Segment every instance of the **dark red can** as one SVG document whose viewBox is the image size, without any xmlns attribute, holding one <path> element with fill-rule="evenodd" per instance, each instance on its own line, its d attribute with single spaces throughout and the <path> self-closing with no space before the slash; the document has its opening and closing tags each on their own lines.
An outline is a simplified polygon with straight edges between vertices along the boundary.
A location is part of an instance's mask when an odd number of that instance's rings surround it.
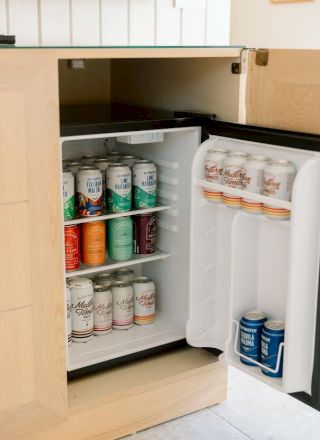
<svg viewBox="0 0 320 440">
<path fill-rule="evenodd" d="M 144 214 L 133 216 L 133 252 L 136 254 L 150 254 L 156 252 L 156 218 L 154 214 L 150 213 L 151 214 Z"/>
<path fill-rule="evenodd" d="M 65 226 L 64 230 L 65 244 L 65 259 L 66 271 L 70 271 L 79 269 L 80 265 L 80 229 L 78 225 L 71 225 L 69 226 Z"/>
</svg>

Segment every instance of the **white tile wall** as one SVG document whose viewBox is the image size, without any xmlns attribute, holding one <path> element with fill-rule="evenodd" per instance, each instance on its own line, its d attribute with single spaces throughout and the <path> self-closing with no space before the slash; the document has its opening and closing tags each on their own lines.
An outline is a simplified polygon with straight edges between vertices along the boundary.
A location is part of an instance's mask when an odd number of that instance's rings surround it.
<svg viewBox="0 0 320 440">
<path fill-rule="evenodd" d="M 78 46 L 121 45 L 229 45 L 230 11 L 230 0 L 190 0 L 186 1 L 168 0 L 0 0 L 0 33 L 11 33 L 16 35 L 17 45 Z"/>
</svg>

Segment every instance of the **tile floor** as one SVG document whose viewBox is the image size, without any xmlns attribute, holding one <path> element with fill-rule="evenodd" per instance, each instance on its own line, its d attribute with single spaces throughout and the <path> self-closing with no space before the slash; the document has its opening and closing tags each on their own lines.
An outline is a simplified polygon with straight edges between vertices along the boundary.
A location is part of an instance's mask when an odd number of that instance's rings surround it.
<svg viewBox="0 0 320 440">
<path fill-rule="evenodd" d="M 228 398 L 226 402 L 141 432 L 125 438 L 131 440 L 244 440 L 320 440 L 320 413 L 285 394 L 276 391 L 234 368 L 229 367 L 229 383 Z"/>
</svg>

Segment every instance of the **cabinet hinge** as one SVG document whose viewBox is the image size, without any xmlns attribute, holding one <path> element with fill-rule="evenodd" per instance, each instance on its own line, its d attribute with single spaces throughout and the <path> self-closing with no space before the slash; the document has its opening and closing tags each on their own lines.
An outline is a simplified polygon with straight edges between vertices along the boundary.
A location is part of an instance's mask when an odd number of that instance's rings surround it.
<svg viewBox="0 0 320 440">
<path fill-rule="evenodd" d="M 255 61 L 256 65 L 261 66 L 267 66 L 268 64 L 269 54 L 269 50 L 267 49 L 257 49 L 256 52 L 256 56 Z"/>
<path fill-rule="evenodd" d="M 243 49 L 241 50 L 240 59 L 238 63 L 232 63 L 231 68 L 232 75 L 233 74 L 243 74 L 247 73 L 248 59 L 248 53 L 250 49 Z"/>
</svg>

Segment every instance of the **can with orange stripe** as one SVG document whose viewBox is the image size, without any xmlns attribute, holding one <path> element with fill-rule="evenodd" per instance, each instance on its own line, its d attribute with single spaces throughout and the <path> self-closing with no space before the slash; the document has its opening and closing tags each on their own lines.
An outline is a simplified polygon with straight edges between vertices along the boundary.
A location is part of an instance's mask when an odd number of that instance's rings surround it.
<svg viewBox="0 0 320 440">
<path fill-rule="evenodd" d="M 141 277 L 136 279 L 133 283 L 134 299 L 134 323 L 139 325 L 152 324 L 155 320 L 155 286 L 154 282 L 146 277 Z"/>
<path fill-rule="evenodd" d="M 244 152 L 230 152 L 226 158 L 223 172 L 223 182 L 225 186 L 234 189 L 242 190 L 242 167 L 245 162 L 247 158 L 248 154 Z M 223 200 L 224 204 L 232 208 L 239 208 L 241 205 L 242 197 L 238 196 L 228 193 L 227 190 L 223 194 Z"/>
<path fill-rule="evenodd" d="M 205 180 L 210 182 L 219 184 L 223 184 L 223 176 L 224 162 L 227 156 L 227 152 L 222 149 L 209 149 L 205 158 L 204 165 L 204 176 Z M 214 203 L 221 203 L 223 193 L 220 191 L 215 191 L 209 188 L 204 188 L 204 197 Z"/>
<path fill-rule="evenodd" d="M 248 157 L 247 161 L 244 164 L 242 170 L 242 186 L 244 190 L 249 192 L 258 194 L 262 194 L 263 190 L 264 180 L 264 170 L 268 163 L 269 159 L 264 156 L 259 156 L 253 155 Z M 242 209 L 250 213 L 255 214 L 261 214 L 263 210 L 263 203 L 246 198 L 243 198 L 241 205 Z"/>
<path fill-rule="evenodd" d="M 86 223 L 82 224 L 81 235 L 81 260 L 85 265 L 94 266 L 102 265 L 105 261 L 106 257 L 106 229 L 105 222 L 101 221 L 90 223 Z"/>
</svg>

